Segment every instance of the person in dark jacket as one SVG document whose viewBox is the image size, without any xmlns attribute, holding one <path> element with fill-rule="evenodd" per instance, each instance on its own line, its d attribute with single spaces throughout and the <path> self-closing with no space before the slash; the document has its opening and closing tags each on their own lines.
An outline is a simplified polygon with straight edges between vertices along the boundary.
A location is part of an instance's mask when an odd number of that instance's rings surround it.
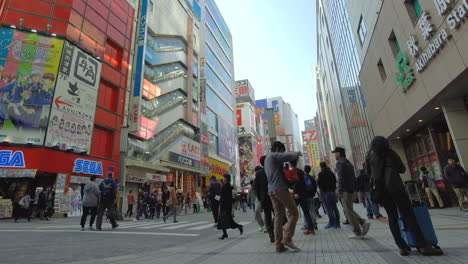
<svg viewBox="0 0 468 264">
<path fill-rule="evenodd" d="M 448 164 L 444 169 L 444 177 L 452 186 L 458 199 L 459 203 L 460 210 L 464 210 L 463 206 L 464 198 L 468 199 L 468 175 L 466 171 L 463 167 L 458 164 L 458 157 L 453 153 L 449 153 Z"/>
<path fill-rule="evenodd" d="M 368 232 L 370 227 L 370 223 L 361 218 L 355 211 L 353 207 L 354 202 L 355 198 L 355 183 L 356 179 L 353 165 L 351 163 L 346 157 L 345 149 L 337 146 L 333 152 L 337 161 L 336 166 L 336 171 L 338 178 L 338 190 L 339 194 L 342 199 L 344 212 L 346 216 L 353 228 L 354 235 L 349 237 L 351 239 L 362 239 Z"/>
<path fill-rule="evenodd" d="M 357 184 L 356 189 L 361 193 L 362 193 L 363 198 L 365 207 L 367 211 L 368 220 L 369 219 L 373 219 L 375 215 L 376 220 L 377 219 L 385 219 L 385 217 L 381 215 L 378 204 L 372 201 L 370 191 L 370 178 L 368 174 L 366 173 L 364 169 L 361 169 L 359 175 L 357 179 Z"/>
<path fill-rule="evenodd" d="M 211 205 L 212 213 L 214 219 L 215 225 L 217 224 L 219 215 L 219 203 L 221 195 L 221 185 L 217 180 L 215 176 L 211 176 L 211 182 L 209 188 L 209 197 L 211 201 Z"/>
<path fill-rule="evenodd" d="M 96 230 L 101 231 L 103 216 L 106 209 L 111 212 L 115 212 L 115 203 L 117 188 L 116 182 L 113 178 L 113 172 L 109 171 L 108 173 L 108 177 L 101 183 L 99 187 L 101 194 L 101 198 L 100 203 L 98 209 L 98 213 L 96 225 Z M 114 213 L 110 213 L 109 216 L 112 227 L 113 230 L 119 226 L 116 222 Z"/>
<path fill-rule="evenodd" d="M 305 173 L 301 170 L 297 168 L 297 164 L 298 160 L 294 160 L 289 162 L 289 173 L 297 175 L 298 180 L 293 183 L 292 188 L 294 192 L 294 197 L 301 208 L 303 212 L 305 221 L 305 230 L 304 235 L 315 235 L 314 226 L 310 210 L 307 203 L 307 199 L 311 198 L 310 193 L 306 188 L 304 177 Z M 313 194 L 312 197 L 313 199 Z"/>
<path fill-rule="evenodd" d="M 270 240 L 273 244 L 275 241 L 274 232 L 273 217 L 272 219 L 273 212 L 273 208 L 271 200 L 268 194 L 268 180 L 266 174 L 264 170 L 264 164 L 266 156 L 263 156 L 259 159 L 262 166 L 256 169 L 256 176 L 254 182 L 256 193 L 257 199 L 260 201 L 264 216 L 264 222 L 270 238 Z"/>
<path fill-rule="evenodd" d="M 318 230 L 317 217 L 317 211 L 318 211 L 314 197 L 316 196 L 318 187 L 317 188 L 317 183 L 314 177 L 310 175 L 312 168 L 308 165 L 304 167 L 304 174 L 305 172 L 303 179 L 305 191 L 305 197 L 304 197 L 306 205 L 310 212 L 312 221 L 311 225 L 313 226 L 314 230 Z"/>
<path fill-rule="evenodd" d="M 321 171 L 318 175 L 318 179 L 317 184 L 321 192 L 324 207 L 327 213 L 329 219 L 329 223 L 325 227 L 326 230 L 332 228 L 336 229 L 340 228 L 340 214 L 337 207 L 336 187 L 336 183 L 337 183 L 335 174 L 331 170 L 328 166 L 326 162 L 320 162 Z"/>
<path fill-rule="evenodd" d="M 220 207 L 220 211 L 217 228 L 223 231 L 223 235 L 219 239 L 223 240 L 226 238 L 228 238 L 227 229 L 239 229 L 241 236 L 243 233 L 243 226 L 235 222 L 232 215 L 232 204 L 233 206 L 232 192 L 233 188 L 230 183 L 232 177 L 228 174 L 224 174 L 224 184 L 222 187 L 221 192 Z"/>
<path fill-rule="evenodd" d="M 367 154 L 366 159 L 366 171 L 370 177 L 371 187 L 374 191 L 373 199 L 383 205 L 387 213 L 390 229 L 394 239 L 397 245 L 400 249 L 401 256 L 408 256 L 411 250 L 407 243 L 402 237 L 399 226 L 399 219 L 401 218 L 410 231 L 421 254 L 426 255 L 441 255 L 442 251 L 433 247 L 426 241 L 418 223 L 410 200 L 406 191 L 400 174 L 405 172 L 406 169 L 401 159 L 397 153 L 391 149 L 387 139 L 378 135 L 373 140 L 371 144 L 371 148 Z"/>
<path fill-rule="evenodd" d="M 84 194 L 82 202 L 83 212 L 80 223 L 82 232 L 85 230 L 85 225 L 88 214 L 91 213 L 91 218 L 89 224 L 89 229 L 94 230 L 93 226 L 96 216 L 98 208 L 100 192 L 98 184 L 96 182 L 96 176 L 92 175 L 90 178 L 90 182 L 84 186 Z"/>
</svg>

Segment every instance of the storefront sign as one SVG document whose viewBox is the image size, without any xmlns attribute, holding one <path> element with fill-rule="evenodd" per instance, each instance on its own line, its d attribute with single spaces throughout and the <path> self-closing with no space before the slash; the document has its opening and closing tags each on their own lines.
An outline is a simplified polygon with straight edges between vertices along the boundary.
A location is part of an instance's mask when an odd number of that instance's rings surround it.
<svg viewBox="0 0 468 264">
<path fill-rule="evenodd" d="M 166 175 L 158 174 L 146 173 L 145 175 L 147 180 L 161 182 L 166 182 L 167 179 Z"/>
<path fill-rule="evenodd" d="M 208 158 L 209 166 L 209 176 L 214 176 L 218 179 L 222 179 L 224 174 L 228 172 L 229 170 L 229 165 L 220 161 L 216 160 L 217 159 Z"/>
<path fill-rule="evenodd" d="M 255 97 L 254 90 L 248 80 L 239 80 L 241 81 L 236 81 L 236 84 L 235 93 L 237 97 L 243 97 L 248 96 L 254 103 L 255 101 Z"/>
<path fill-rule="evenodd" d="M 24 153 L 21 151 L 1 150 L 0 151 L 0 167 L 15 168 L 25 168 L 26 166 L 25 158 L 24 157 Z"/>
<path fill-rule="evenodd" d="M 100 83 L 101 67 L 101 62 L 66 41 L 60 66 L 56 89 L 52 107 L 45 145 L 48 146 L 57 146 L 62 150 L 73 149 L 76 153 L 84 152 L 89 153 L 93 131 L 96 106 L 98 91 Z"/>
<path fill-rule="evenodd" d="M 82 159 L 76 159 L 74 163 L 73 173 L 83 173 L 103 176 L 103 166 L 101 162 L 94 161 Z"/>
<path fill-rule="evenodd" d="M 37 170 L 25 169 L 0 169 L 0 178 L 33 178 L 36 176 Z"/>
<path fill-rule="evenodd" d="M 11 29 L 0 28 L 0 95 L 0 114 L 3 120 L 0 130 L 0 141 L 23 144 L 29 143 L 39 145 L 43 145 L 48 123 L 50 110 L 55 91 L 55 84 L 57 80 L 57 73 L 64 43 L 62 40 Z"/>
<path fill-rule="evenodd" d="M 318 140 L 318 135 L 316 130 L 313 130 L 309 131 L 302 131 L 302 134 L 303 142 L 316 141 Z"/>
<path fill-rule="evenodd" d="M 143 183 L 146 182 L 146 179 L 141 177 L 135 176 L 127 176 L 126 181 L 127 182 L 139 183 Z"/>
<path fill-rule="evenodd" d="M 198 168 L 200 168 L 200 161 L 172 152 L 168 152 L 167 155 L 168 161 L 182 165 L 189 167 Z"/>
<path fill-rule="evenodd" d="M 182 137 L 170 150 L 170 151 L 179 155 L 184 156 L 190 158 L 194 160 L 200 161 L 200 144 L 197 142 L 186 137 Z"/>
</svg>

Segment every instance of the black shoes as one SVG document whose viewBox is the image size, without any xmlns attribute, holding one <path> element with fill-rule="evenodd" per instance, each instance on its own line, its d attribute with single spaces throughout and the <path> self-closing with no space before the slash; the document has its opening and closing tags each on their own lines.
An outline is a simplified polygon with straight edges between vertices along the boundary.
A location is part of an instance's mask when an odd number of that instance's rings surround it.
<svg viewBox="0 0 468 264">
<path fill-rule="evenodd" d="M 243 226 L 242 225 L 238 227 L 239 231 L 240 231 L 240 235 L 244 234 L 243 233 Z"/>
<path fill-rule="evenodd" d="M 222 236 L 217 239 L 224 240 L 226 238 L 228 238 L 228 235 L 227 234 L 223 234 Z"/>
</svg>

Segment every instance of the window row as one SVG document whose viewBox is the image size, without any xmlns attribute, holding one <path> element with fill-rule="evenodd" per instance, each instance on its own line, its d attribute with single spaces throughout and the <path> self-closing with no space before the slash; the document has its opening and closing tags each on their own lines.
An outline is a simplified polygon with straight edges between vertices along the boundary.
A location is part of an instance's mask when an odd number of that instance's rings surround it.
<svg viewBox="0 0 468 264">
<path fill-rule="evenodd" d="M 218 25 L 225 38 L 228 40 L 231 38 L 231 34 L 229 29 L 224 19 L 216 5 L 215 1 L 213 0 L 207 0 L 207 5 L 210 10 L 213 14 L 214 18 L 215 18 Z"/>
<path fill-rule="evenodd" d="M 218 57 L 221 61 L 223 65 L 227 70 L 228 72 L 232 72 L 232 64 L 228 57 L 225 53 L 221 48 L 218 42 L 213 35 L 211 31 L 210 29 L 206 30 L 206 37 L 207 41 L 210 46 L 214 51 Z"/>
<path fill-rule="evenodd" d="M 225 104 L 211 88 L 207 86 L 206 88 L 206 92 L 207 106 L 214 110 L 214 112 L 215 112 L 225 120 L 232 126 L 233 124 L 233 110 Z"/>
<path fill-rule="evenodd" d="M 230 75 L 222 65 L 215 55 L 214 54 L 210 47 L 206 46 L 206 62 L 215 70 L 217 74 L 226 85 L 229 86 L 232 82 L 232 78 Z"/>
<path fill-rule="evenodd" d="M 221 45 L 221 46 L 226 53 L 226 54 L 230 54 L 231 52 L 231 48 L 228 42 L 222 34 L 213 18 L 208 10 L 205 9 L 205 14 L 207 23 L 211 30 L 214 34 Z"/>
<path fill-rule="evenodd" d="M 210 65 L 206 65 L 205 71 L 205 75 L 208 85 L 212 88 L 229 104 L 234 101 L 234 98 L 232 92 L 228 88 L 219 78 L 214 72 Z"/>
</svg>

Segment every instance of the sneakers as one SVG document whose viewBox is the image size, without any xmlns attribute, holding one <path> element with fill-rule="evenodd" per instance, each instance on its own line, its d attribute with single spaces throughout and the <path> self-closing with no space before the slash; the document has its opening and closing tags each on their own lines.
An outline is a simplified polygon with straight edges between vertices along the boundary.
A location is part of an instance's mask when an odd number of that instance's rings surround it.
<svg viewBox="0 0 468 264">
<path fill-rule="evenodd" d="M 304 235 L 315 235 L 315 231 L 313 230 L 308 230 L 304 232 Z"/>
<path fill-rule="evenodd" d="M 335 226 L 328 224 L 323 228 L 327 229 L 331 229 L 336 227 Z"/>
<path fill-rule="evenodd" d="M 299 249 L 292 241 L 289 242 L 283 241 L 282 244 L 290 249 L 293 249 L 291 250 L 298 252 L 296 251 L 300 251 L 300 247 Z"/>
<path fill-rule="evenodd" d="M 87 230 L 83 227 L 81 227 L 81 231 L 84 231 Z"/>
<path fill-rule="evenodd" d="M 288 251 L 288 249 L 284 246 L 282 245 L 281 247 L 277 247 L 276 250 L 277 253 L 283 253 Z"/>
<path fill-rule="evenodd" d="M 403 256 L 409 256 L 411 251 L 409 248 L 409 250 L 407 249 L 400 249 L 400 255 Z"/>
<path fill-rule="evenodd" d="M 365 222 L 362 226 L 363 233 L 362 236 L 368 235 L 366 234 L 369 232 L 370 226 L 371 224 L 368 222 Z"/>
<path fill-rule="evenodd" d="M 375 219 L 382 220 L 387 219 L 387 217 L 380 215 L 382 216 L 380 216 Z"/>
<path fill-rule="evenodd" d="M 93 226 L 89 226 L 88 230 L 89 229 L 91 231 L 95 231 L 95 228 Z"/>
<path fill-rule="evenodd" d="M 348 239 L 359 240 L 363 239 L 363 236 L 362 235 L 358 235 L 354 234 L 348 237 L 350 238 Z"/>
</svg>

